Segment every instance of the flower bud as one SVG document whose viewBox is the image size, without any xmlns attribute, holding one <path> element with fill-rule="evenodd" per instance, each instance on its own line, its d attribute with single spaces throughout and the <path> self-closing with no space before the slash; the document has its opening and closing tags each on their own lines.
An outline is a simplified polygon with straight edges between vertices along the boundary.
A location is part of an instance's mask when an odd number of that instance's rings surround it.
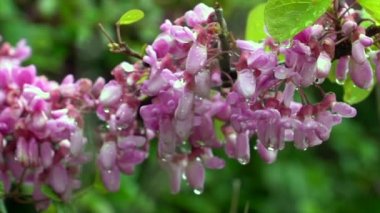
<svg viewBox="0 0 380 213">
<path fill-rule="evenodd" d="M 14 80 L 18 85 L 21 89 L 22 88 L 24 84 L 32 84 L 34 80 L 36 77 L 36 68 L 34 65 L 30 65 L 26 67 L 20 67 L 12 73 L 14 78 Z"/>
<path fill-rule="evenodd" d="M 115 192 L 119 190 L 120 186 L 120 171 L 115 165 L 114 167 L 108 170 L 106 169 L 102 169 L 101 172 L 102 179 L 105 186 L 110 192 Z"/>
<path fill-rule="evenodd" d="M 340 58 L 339 59 L 338 64 L 336 70 L 336 79 L 340 82 L 342 82 L 346 80 L 347 72 L 348 74 L 348 69 L 350 58 L 349 56 L 344 56 Z"/>
<path fill-rule="evenodd" d="M 273 163 L 276 159 L 277 155 L 277 150 L 268 150 L 258 139 L 257 144 L 257 150 L 260 156 L 264 161 L 265 162 L 269 164 Z"/>
<path fill-rule="evenodd" d="M 343 102 L 335 102 L 332 107 L 331 111 L 334 113 L 337 113 L 343 117 L 347 118 L 351 118 L 356 116 L 356 109 L 347 104 Z"/>
<path fill-rule="evenodd" d="M 54 153 L 54 151 L 52 147 L 51 143 L 47 142 L 43 142 L 40 146 L 40 156 L 42 165 L 46 168 L 50 167 L 53 161 Z"/>
<path fill-rule="evenodd" d="M 64 193 L 66 190 L 68 186 L 69 179 L 68 174 L 66 170 L 61 164 L 54 165 L 50 172 L 50 185 L 53 187 L 54 191 L 60 194 Z"/>
<path fill-rule="evenodd" d="M 363 89 L 367 89 L 372 85 L 373 81 L 373 77 L 372 68 L 370 64 L 367 60 L 365 60 L 361 63 L 359 63 L 355 60 L 351 60 L 350 63 L 350 74 L 351 78 L 355 85 Z"/>
<path fill-rule="evenodd" d="M 331 59 L 329 55 L 325 52 L 323 52 L 325 51 L 321 52 L 317 60 L 317 70 L 316 77 L 319 78 L 326 78 L 328 75 L 330 71 L 331 67 Z"/>
<path fill-rule="evenodd" d="M 237 91 L 246 98 L 248 98 L 252 97 L 255 92 L 256 86 L 255 78 L 253 73 L 251 70 L 247 69 L 246 69 L 239 72 L 238 73 L 238 78 L 235 84 L 236 86 Z"/>
<path fill-rule="evenodd" d="M 204 164 L 206 168 L 215 169 L 222 169 L 225 165 L 225 164 L 224 160 L 221 159 L 217 157 L 210 157 L 204 160 Z"/>
<path fill-rule="evenodd" d="M 354 61 L 359 64 L 364 63 L 366 60 L 365 48 L 359 39 L 352 43 L 352 50 L 351 54 Z"/>
<path fill-rule="evenodd" d="M 357 23 L 353 21 L 349 20 L 347 20 L 342 26 L 342 30 L 345 35 L 347 36 L 355 30 L 357 26 Z"/>
<path fill-rule="evenodd" d="M 196 42 L 194 42 L 189 51 L 188 54 L 186 61 L 186 71 L 192 74 L 196 74 L 204 66 L 207 59 L 207 50 L 206 46 L 203 45 Z"/>
<path fill-rule="evenodd" d="M 122 88 L 117 82 L 113 81 L 107 83 L 102 90 L 102 91 L 99 98 L 100 103 L 105 104 L 103 105 L 109 106 L 116 103 L 118 101 L 119 101 L 122 94 Z"/>
<path fill-rule="evenodd" d="M 237 137 L 236 148 L 236 157 L 239 162 L 244 165 L 248 163 L 250 159 L 250 155 L 249 138 L 248 131 L 244 131 L 246 132 L 238 133 Z"/>
<path fill-rule="evenodd" d="M 104 168 L 105 170 L 109 170 L 115 165 L 117 154 L 117 148 L 115 142 L 107 142 L 103 144 L 100 150 L 99 157 L 99 162 L 103 169 Z"/>
<path fill-rule="evenodd" d="M 196 190 L 203 191 L 205 176 L 205 171 L 203 166 L 200 161 L 195 160 L 190 162 L 189 162 L 186 168 L 186 176 L 189 183 L 192 188 Z"/>
</svg>

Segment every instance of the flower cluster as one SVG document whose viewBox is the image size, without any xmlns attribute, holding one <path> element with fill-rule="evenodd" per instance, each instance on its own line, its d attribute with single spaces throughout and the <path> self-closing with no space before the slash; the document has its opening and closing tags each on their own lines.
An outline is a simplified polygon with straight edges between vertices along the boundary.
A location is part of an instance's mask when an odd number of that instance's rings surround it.
<svg viewBox="0 0 380 213">
<path fill-rule="evenodd" d="M 27 183 L 34 183 L 33 199 L 37 201 L 37 208 L 44 208 L 49 202 L 48 198 L 40 191 L 41 185 L 48 184 L 62 200 L 68 200 L 73 190 L 80 187 L 80 183 L 77 178 L 81 166 L 86 160 L 83 150 L 86 140 L 83 134 L 83 129 L 82 109 L 92 106 L 91 95 L 92 82 L 87 79 L 82 79 L 75 82 L 72 76 L 67 76 L 61 84 L 49 80 L 43 76 L 37 76 L 35 65 L 22 66 L 21 62 L 29 56 L 31 51 L 24 41 L 20 41 L 15 48 L 4 42 L 0 48 L 0 157 L 0 178 L 3 182 L 5 191 L 17 197 L 19 192 L 20 184 Z M 11 184 L 12 182 L 19 183 L 14 188 Z"/>
<path fill-rule="evenodd" d="M 338 29 L 342 30 L 334 36 L 332 36 L 335 41 L 336 49 L 334 58 L 339 60 L 336 71 L 336 79 L 338 84 L 343 84 L 349 74 L 349 76 L 355 85 L 361 88 L 366 89 L 370 88 L 373 84 L 373 71 L 367 53 L 372 51 L 368 48 L 374 44 L 374 40 L 370 37 L 366 35 L 366 29 L 362 26 L 358 25 L 363 21 L 361 18 L 360 11 L 352 9 L 346 5 L 339 10 L 339 15 L 342 17 L 338 26 L 331 26 L 334 30 Z"/>
<path fill-rule="evenodd" d="M 105 122 L 105 126 L 106 130 L 102 132 L 101 137 L 103 142 L 98 157 L 98 162 L 104 184 L 109 191 L 117 191 L 120 186 L 120 172 L 127 174 L 132 174 L 136 165 L 141 163 L 147 158 L 149 145 L 147 142 L 149 134 L 139 123 L 137 116 L 137 112 L 141 103 L 140 84 L 138 80 L 144 76 L 144 67 L 140 62 L 134 65 L 124 62 L 115 68 L 112 72 L 115 79 L 105 84 L 103 78 L 94 84 L 101 89 L 97 100 L 96 111 L 99 119 Z"/>
</svg>

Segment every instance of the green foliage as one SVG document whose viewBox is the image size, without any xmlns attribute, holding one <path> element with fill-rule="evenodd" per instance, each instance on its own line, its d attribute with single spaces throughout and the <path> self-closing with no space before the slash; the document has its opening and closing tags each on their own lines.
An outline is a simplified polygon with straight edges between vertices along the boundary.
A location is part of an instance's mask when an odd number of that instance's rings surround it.
<svg viewBox="0 0 380 213">
<path fill-rule="evenodd" d="M 265 32 L 264 15 L 264 11 L 266 4 L 262 3 L 253 8 L 249 13 L 247 21 L 245 36 L 245 39 L 250 40 L 256 41 L 257 42 L 263 40 L 267 36 Z"/>
<path fill-rule="evenodd" d="M 380 1 L 374 0 L 358 0 L 358 3 L 373 17 L 376 21 L 380 22 Z"/>
<path fill-rule="evenodd" d="M 215 129 L 217 139 L 221 141 L 224 141 L 225 139 L 223 132 L 221 130 L 223 126 L 224 122 L 218 119 L 214 119 L 214 131 Z"/>
<path fill-rule="evenodd" d="M 267 28 L 270 35 L 281 42 L 291 38 L 298 33 L 317 20 L 320 16 L 324 14 L 330 6 L 332 2 L 331 0 L 269 0 L 266 5 L 264 15 L 265 24 Z"/>
<path fill-rule="evenodd" d="M 58 213 L 74 213 L 75 211 L 72 205 L 71 205 L 67 203 L 57 202 L 55 202 L 53 203 L 56 208 L 57 212 Z"/>
<path fill-rule="evenodd" d="M 1 199 L 4 195 L 5 190 L 4 192 L 5 189 L 4 188 L 4 183 L 2 182 L 0 182 L 0 197 Z"/>
<path fill-rule="evenodd" d="M 344 84 L 343 86 L 344 90 L 344 94 L 343 99 L 346 103 L 351 104 L 356 104 L 366 99 L 369 95 L 373 89 L 374 86 L 373 85 L 368 89 L 362 89 L 354 85 L 354 84 L 351 79 L 347 79 Z"/>
<path fill-rule="evenodd" d="M 0 201 L 0 212 L 3 213 L 7 213 L 7 210 L 5 206 L 4 201 L 2 198 Z"/>
<path fill-rule="evenodd" d="M 122 25 L 128 25 L 136 22 L 140 20 L 144 17 L 144 12 L 138 9 L 133 9 L 126 12 L 122 15 L 117 23 L 117 24 Z"/>
<path fill-rule="evenodd" d="M 59 202 L 60 201 L 61 201 L 60 197 L 56 194 L 50 186 L 46 185 L 42 185 L 41 188 L 41 192 L 46 196 L 52 200 L 55 201 Z"/>
</svg>

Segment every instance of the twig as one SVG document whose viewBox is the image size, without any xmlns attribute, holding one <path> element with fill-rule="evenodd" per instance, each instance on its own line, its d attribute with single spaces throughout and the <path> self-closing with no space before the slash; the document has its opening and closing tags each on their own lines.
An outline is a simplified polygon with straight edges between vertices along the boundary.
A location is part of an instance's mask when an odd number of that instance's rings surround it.
<svg viewBox="0 0 380 213">
<path fill-rule="evenodd" d="M 249 201 L 247 201 L 244 208 L 244 213 L 248 213 L 249 211 L 250 205 Z"/>
<path fill-rule="evenodd" d="M 98 25 L 100 29 L 110 42 L 110 51 L 114 53 L 123 53 L 129 56 L 131 56 L 141 60 L 143 59 L 143 56 L 129 48 L 127 44 L 126 43 L 122 41 L 121 36 L 120 29 L 120 25 L 116 24 L 116 31 L 118 42 L 113 41 L 113 40 L 105 30 L 101 23 L 98 24 Z"/>
<path fill-rule="evenodd" d="M 106 37 L 111 44 L 113 43 L 117 43 L 112 40 L 114 39 L 112 39 L 104 28 L 102 24 L 100 23 L 98 23 L 98 26 L 102 32 Z"/>
<path fill-rule="evenodd" d="M 339 14 L 338 20 L 340 20 L 351 8 L 352 10 L 352 7 L 356 4 L 356 0 L 354 0 L 348 7 L 340 16 Z"/>
<path fill-rule="evenodd" d="M 230 213 L 237 213 L 238 207 L 239 197 L 240 193 L 241 183 L 240 179 L 235 179 L 233 182 L 233 186 L 232 197 L 231 202 Z"/>
<path fill-rule="evenodd" d="M 221 32 L 218 36 L 220 40 L 220 43 L 222 52 L 222 56 L 220 60 L 219 59 L 219 64 L 223 72 L 229 73 L 231 72 L 230 65 L 230 57 L 228 53 L 230 50 L 230 46 L 227 38 L 228 36 L 227 24 L 223 16 L 223 10 L 219 4 L 220 3 L 216 3 L 215 6 L 215 14 L 218 22 L 221 28 Z"/>
</svg>

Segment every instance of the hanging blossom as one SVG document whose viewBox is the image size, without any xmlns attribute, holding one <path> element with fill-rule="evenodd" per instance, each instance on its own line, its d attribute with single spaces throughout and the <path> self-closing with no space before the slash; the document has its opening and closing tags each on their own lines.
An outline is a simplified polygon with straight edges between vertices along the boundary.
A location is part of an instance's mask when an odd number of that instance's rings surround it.
<svg viewBox="0 0 380 213">
<path fill-rule="evenodd" d="M 37 208 L 42 209 L 48 206 L 49 200 L 40 190 L 43 185 L 47 185 L 63 200 L 68 200 L 74 190 L 80 188 L 80 182 L 78 178 L 81 166 L 86 162 L 87 158 L 83 151 L 86 139 L 83 135 L 83 122 L 82 111 L 95 105 L 93 97 L 92 84 L 90 80 L 86 79 L 74 80 L 73 76 L 69 75 L 60 83 L 53 81 L 49 81 L 46 77 L 37 75 L 35 65 L 24 66 L 20 64 L 32 53 L 25 41 L 21 41 L 14 47 L 7 43 L 3 43 L 0 48 L 0 150 L 1 154 L 0 163 L 0 178 L 3 182 L 6 193 L 18 194 L 18 190 L 11 187 L 12 182 L 21 184 L 28 183 L 34 184 L 33 198 L 36 202 Z"/>
<path fill-rule="evenodd" d="M 102 88 L 98 97 L 96 112 L 100 120 L 104 121 L 106 130 L 101 133 L 101 137 L 103 142 L 100 149 L 98 157 L 98 164 L 101 171 L 101 176 L 106 188 L 110 191 L 115 191 L 119 190 L 120 184 L 120 173 L 132 174 L 136 165 L 142 163 L 148 156 L 149 146 L 148 141 L 154 136 L 143 127 L 139 126 L 137 118 L 137 112 L 141 103 L 140 84 L 138 80 L 144 76 L 144 67 L 140 62 L 134 65 L 124 62 L 111 71 L 115 79 L 104 85 L 104 81 L 98 83 Z"/>
<path fill-rule="evenodd" d="M 237 54 L 230 54 L 230 72 L 225 71 L 219 64 L 223 53 L 220 35 L 222 29 L 214 10 L 200 3 L 193 10 L 188 12 L 173 23 L 167 20 L 160 26 L 161 32 L 152 45 L 148 46 L 143 60 L 150 67 L 149 78 L 142 84 L 141 92 L 150 98 L 151 103 L 142 106 L 139 112 L 146 128 L 152 131 L 158 138 L 158 156 L 162 164 L 170 173 L 172 192 L 178 192 L 182 176 L 197 193 L 202 192 L 205 175 L 204 168 L 223 168 L 224 162 L 213 155 L 211 150 L 223 147 L 229 157 L 237 159 L 243 165 L 250 161 L 251 149 L 250 140 L 254 135 L 257 139 L 254 147 L 266 163 L 274 163 L 278 151 L 285 148 L 285 141 L 293 142 L 296 147 L 303 150 L 320 144 L 328 139 L 333 126 L 339 124 L 344 117 L 350 118 L 356 116 L 356 110 L 347 104 L 337 101 L 334 93 L 323 93 L 321 102 L 310 103 L 302 89 L 324 82 L 329 74 L 332 62 L 335 57 L 335 45 L 336 37 L 324 35 L 325 30 L 322 24 L 316 24 L 296 35 L 292 43 L 276 44 L 270 37 L 261 44 L 237 39 L 235 45 L 237 49 L 230 49 Z M 302 103 L 297 102 L 293 99 L 297 91 L 301 95 Z M 212 160 L 217 165 L 209 167 L 207 162 Z M 360 79 L 354 83 L 364 88 L 369 85 L 360 85 Z M 369 45 L 363 36 L 363 48 Z M 279 61 L 280 54 L 286 58 L 284 62 Z M 356 72 L 351 71 L 353 80 Z M 220 129 L 215 129 L 217 122 Z M 222 138 L 216 135 L 221 132 Z M 369 84 L 364 80 L 364 84 Z"/>
</svg>

